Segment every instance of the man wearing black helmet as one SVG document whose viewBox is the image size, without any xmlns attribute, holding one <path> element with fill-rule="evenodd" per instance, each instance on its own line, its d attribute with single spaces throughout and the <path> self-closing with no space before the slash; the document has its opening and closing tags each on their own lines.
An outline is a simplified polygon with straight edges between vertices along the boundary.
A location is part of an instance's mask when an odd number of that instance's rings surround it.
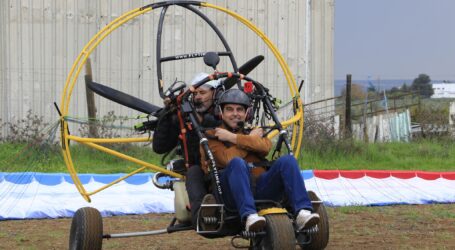
<svg viewBox="0 0 455 250">
<path fill-rule="evenodd" d="M 213 139 L 209 139 L 209 146 L 214 156 L 217 168 L 221 169 L 220 178 L 225 205 L 238 211 L 247 231 L 259 231 L 265 226 L 266 220 L 263 216 L 259 216 L 255 206 L 254 199 L 260 199 L 280 201 L 286 194 L 295 215 L 298 230 L 311 227 L 318 223 L 320 215 L 312 213 L 312 206 L 305 187 L 296 159 L 291 155 L 283 156 L 276 160 L 267 171 L 262 167 L 256 167 L 254 163 L 259 163 L 264 161 L 272 146 L 271 141 L 264 136 L 262 128 L 255 128 L 248 134 L 244 134 L 243 127 L 250 104 L 249 98 L 242 90 L 232 89 L 223 93 L 220 97 L 218 103 L 222 118 L 223 124 L 213 131 L 208 132 Z M 208 172 L 205 154 L 201 151 L 201 162 L 204 172 Z M 251 179 L 255 182 L 252 186 Z"/>
</svg>

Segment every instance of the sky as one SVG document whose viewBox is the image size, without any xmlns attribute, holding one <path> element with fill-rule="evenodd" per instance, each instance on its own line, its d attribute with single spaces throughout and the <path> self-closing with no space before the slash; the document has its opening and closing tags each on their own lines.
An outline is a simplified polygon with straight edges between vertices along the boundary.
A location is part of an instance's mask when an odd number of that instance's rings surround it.
<svg viewBox="0 0 455 250">
<path fill-rule="evenodd" d="M 421 72 L 429 75 L 432 80 L 450 80 L 455 81 L 455 0 L 335 0 L 334 63 L 335 79 L 345 79 L 346 74 L 352 73 L 353 79 L 366 79 L 370 77 L 374 79 L 415 79 Z"/>
</svg>

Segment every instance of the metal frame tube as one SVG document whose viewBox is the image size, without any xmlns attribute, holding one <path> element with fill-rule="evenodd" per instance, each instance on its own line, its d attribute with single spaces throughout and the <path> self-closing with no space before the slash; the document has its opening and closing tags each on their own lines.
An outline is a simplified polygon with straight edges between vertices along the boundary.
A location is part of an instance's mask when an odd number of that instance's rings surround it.
<svg viewBox="0 0 455 250">
<path fill-rule="evenodd" d="M 163 87 L 163 79 L 161 63 L 163 62 L 176 60 L 189 59 L 187 58 L 179 58 L 178 59 L 179 55 L 161 58 L 161 53 L 162 33 L 164 21 L 167 10 L 170 5 L 177 5 L 183 8 L 187 9 L 191 11 L 203 19 L 213 30 L 221 41 L 226 50 L 227 51 L 218 54 L 229 56 L 234 72 L 238 72 L 238 67 L 233 54 L 226 40 L 221 32 L 218 28 L 207 16 L 197 9 L 192 6 L 196 4 L 193 2 L 189 2 L 179 1 L 181 2 L 167 3 L 168 4 L 162 3 L 162 6 L 163 8 L 160 15 L 158 26 L 157 36 L 156 43 L 156 55 L 157 71 L 158 85 L 159 93 L 162 98 L 165 98 Z M 199 55 L 195 57 L 201 57 L 204 55 Z M 200 53 L 194 53 L 197 54 L 202 54 Z M 189 53 L 185 55 L 190 55 Z"/>
<path fill-rule="evenodd" d="M 297 158 L 302 141 L 303 129 L 303 112 L 302 101 L 297 90 L 296 82 L 290 70 L 283 57 L 275 46 L 261 30 L 255 26 L 248 20 L 234 12 L 222 7 L 204 2 L 192 1 L 165 1 L 144 6 L 127 12 L 114 20 L 98 32 L 84 47 L 73 64 L 65 82 L 61 98 L 61 113 L 60 117 L 61 123 L 61 138 L 63 158 L 71 176 L 78 190 L 85 199 L 90 202 L 90 193 L 87 193 L 80 180 L 77 175 L 71 155 L 68 136 L 70 136 L 68 129 L 68 124 L 65 118 L 68 114 L 72 93 L 80 73 L 87 59 L 96 47 L 110 34 L 119 27 L 130 20 L 135 18 L 157 8 L 173 5 L 178 5 L 186 8 L 199 15 L 198 12 L 204 16 L 199 10 L 195 9 L 192 5 L 211 8 L 225 13 L 233 17 L 246 26 L 260 37 L 273 53 L 280 64 L 287 81 L 292 96 L 297 99 L 296 103 L 297 111 L 292 118 L 280 124 L 285 127 L 298 121 L 299 125 L 299 133 L 292 133 L 292 147 Z M 278 134 L 278 131 L 274 131 L 268 135 L 269 138 Z M 101 147 L 93 143 L 81 142 L 85 144 L 91 144 L 96 148 Z M 107 153 L 111 153 L 111 150 L 101 150 Z M 138 164 L 143 165 L 141 160 Z M 238 70 L 235 65 L 234 70 Z M 162 84 L 161 80 L 158 84 Z"/>
<path fill-rule="evenodd" d="M 155 235 L 168 233 L 168 230 L 166 229 L 162 229 L 158 230 L 149 231 L 137 232 L 123 233 L 113 234 L 109 234 L 103 235 L 103 238 L 108 238 L 106 239 L 115 238 L 121 238 L 134 237 L 151 235 Z"/>
</svg>

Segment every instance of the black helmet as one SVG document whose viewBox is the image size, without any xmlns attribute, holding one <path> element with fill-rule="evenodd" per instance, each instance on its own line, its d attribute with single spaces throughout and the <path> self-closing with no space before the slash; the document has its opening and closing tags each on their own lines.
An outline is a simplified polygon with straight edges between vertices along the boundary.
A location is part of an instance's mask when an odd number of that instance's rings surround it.
<svg viewBox="0 0 455 250">
<path fill-rule="evenodd" d="M 242 105 L 246 107 L 250 107 L 250 99 L 247 94 L 242 91 L 238 89 L 229 89 L 231 90 L 227 90 L 223 93 L 222 93 L 220 98 L 217 103 L 221 106 L 225 104 L 237 104 Z"/>
</svg>

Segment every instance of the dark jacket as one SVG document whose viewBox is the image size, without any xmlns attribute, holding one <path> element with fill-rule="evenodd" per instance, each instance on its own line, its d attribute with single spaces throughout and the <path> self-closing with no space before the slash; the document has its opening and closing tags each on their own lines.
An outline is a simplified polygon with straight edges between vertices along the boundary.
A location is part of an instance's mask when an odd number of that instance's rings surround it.
<svg viewBox="0 0 455 250">
<path fill-rule="evenodd" d="M 182 142 L 179 138 L 180 130 L 178 117 L 175 111 L 171 111 L 167 110 L 168 111 L 163 113 L 158 119 L 158 123 L 153 135 L 153 139 L 152 143 L 154 152 L 159 154 L 163 154 L 168 152 L 175 148 L 179 143 L 182 144 Z M 191 165 L 199 165 L 200 160 L 199 147 L 199 139 L 196 133 L 192 130 L 187 129 L 186 136 L 188 153 L 189 159 L 188 163 Z M 183 146 L 181 144 L 182 155 L 184 158 Z"/>
<path fill-rule="evenodd" d="M 152 144 L 154 152 L 161 154 L 167 153 L 177 146 L 179 133 L 179 125 L 177 116 L 175 112 L 171 111 L 166 107 L 162 112 L 158 119 L 158 123 L 153 134 Z"/>
</svg>

